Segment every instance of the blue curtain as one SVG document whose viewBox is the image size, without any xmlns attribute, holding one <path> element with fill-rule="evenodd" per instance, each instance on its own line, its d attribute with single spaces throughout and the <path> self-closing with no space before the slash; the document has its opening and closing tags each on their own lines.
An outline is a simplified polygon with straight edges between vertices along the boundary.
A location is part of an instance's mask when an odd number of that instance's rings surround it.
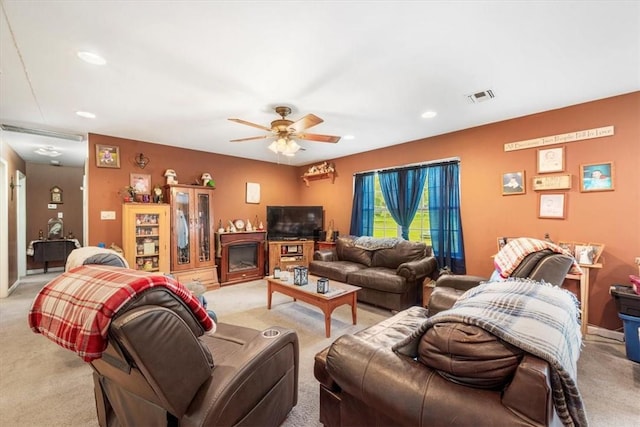
<svg viewBox="0 0 640 427">
<path fill-rule="evenodd" d="M 373 236 L 374 208 L 374 172 L 355 174 L 354 191 L 354 195 L 352 207 L 352 214 L 350 226 L 350 234 L 357 236 Z"/>
<path fill-rule="evenodd" d="M 427 180 L 429 200 L 429 212 L 432 246 L 440 267 L 449 267 L 452 272 L 458 274 L 466 274 L 464 251 L 463 234 L 461 224 L 459 180 L 459 162 L 447 163 L 427 166 L 428 172 Z"/>
<path fill-rule="evenodd" d="M 393 218 L 401 227 L 401 235 L 405 240 L 409 240 L 409 227 L 419 206 L 426 176 L 426 171 L 425 167 L 413 167 L 385 171 L 381 171 L 378 175 L 384 200 L 390 213 Z"/>
</svg>

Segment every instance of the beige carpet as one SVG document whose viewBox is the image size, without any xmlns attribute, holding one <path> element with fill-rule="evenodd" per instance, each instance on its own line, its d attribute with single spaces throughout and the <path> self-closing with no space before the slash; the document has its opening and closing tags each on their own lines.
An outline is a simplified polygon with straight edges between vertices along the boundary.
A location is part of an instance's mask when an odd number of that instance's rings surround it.
<svg viewBox="0 0 640 427">
<path fill-rule="evenodd" d="M 8 298 L 0 300 L 0 426 L 96 426 L 91 369 L 74 354 L 57 346 L 45 338 L 30 331 L 26 317 L 31 301 L 43 284 L 55 274 L 30 276 Z M 357 331 L 389 316 L 390 312 L 360 304 L 358 311 L 358 325 L 352 325 L 350 308 L 346 306 L 335 309 L 332 324 L 332 338 L 325 338 L 323 317 L 319 309 L 303 303 L 294 302 L 288 297 L 274 293 L 272 310 L 266 310 L 266 282 L 260 280 L 226 287 L 206 294 L 210 308 L 216 311 L 220 321 L 261 329 L 276 325 L 294 328 L 298 333 L 301 345 L 299 391 L 299 401 L 283 425 L 287 427 L 318 426 L 318 385 L 313 376 L 313 356 L 340 335 Z M 637 396 L 640 389 L 640 364 L 626 360 L 624 345 L 601 338 L 588 338 L 579 362 L 579 385 L 592 426 L 636 426 L 639 414 Z"/>
</svg>

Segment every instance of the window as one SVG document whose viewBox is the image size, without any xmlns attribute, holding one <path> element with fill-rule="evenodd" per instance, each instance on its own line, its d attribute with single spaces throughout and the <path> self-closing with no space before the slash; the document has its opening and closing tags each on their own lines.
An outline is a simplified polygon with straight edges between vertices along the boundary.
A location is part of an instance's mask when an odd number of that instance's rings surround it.
<svg viewBox="0 0 640 427">
<path fill-rule="evenodd" d="M 374 178 L 374 210 L 373 237 L 401 237 L 401 228 L 392 217 L 385 203 L 377 173 Z M 431 246 L 431 240 L 429 216 L 428 193 L 428 185 L 425 184 L 422 194 L 420 205 L 409 228 L 409 241 L 422 241 Z"/>
</svg>

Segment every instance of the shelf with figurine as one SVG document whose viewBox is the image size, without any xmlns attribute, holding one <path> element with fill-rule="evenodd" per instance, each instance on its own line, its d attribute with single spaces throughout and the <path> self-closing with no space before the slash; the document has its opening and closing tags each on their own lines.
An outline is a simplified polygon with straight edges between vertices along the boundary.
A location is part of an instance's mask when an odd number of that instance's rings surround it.
<svg viewBox="0 0 640 427">
<path fill-rule="evenodd" d="M 307 172 L 305 172 L 302 178 L 308 188 L 310 186 L 309 182 L 322 179 L 331 179 L 331 183 L 333 184 L 335 179 L 335 166 L 331 163 L 324 162 L 317 165 L 314 165 L 309 168 Z"/>
</svg>

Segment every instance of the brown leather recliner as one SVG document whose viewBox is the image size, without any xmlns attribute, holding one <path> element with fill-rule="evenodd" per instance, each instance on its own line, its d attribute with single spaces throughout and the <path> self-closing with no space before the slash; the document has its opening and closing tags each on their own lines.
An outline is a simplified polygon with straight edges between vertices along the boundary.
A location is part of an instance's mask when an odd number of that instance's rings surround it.
<svg viewBox="0 0 640 427">
<path fill-rule="evenodd" d="M 550 248 L 528 254 L 518 265 L 509 277 L 516 278 L 528 278 L 538 281 L 544 281 L 553 285 L 561 286 L 574 261 L 570 256 L 554 252 Z M 439 312 L 450 308 L 461 295 L 468 290 L 489 279 L 481 276 L 465 275 L 450 275 L 444 274 L 437 279 L 428 303 L 429 313 L 433 315 Z"/>
<path fill-rule="evenodd" d="M 239 426 L 244 425 L 279 426 L 297 402 L 298 368 L 299 347 L 297 334 L 293 330 L 275 327 L 262 331 L 220 323 L 212 336 L 206 335 L 191 311 L 172 293 L 164 288 L 153 288 L 134 299 L 119 311 L 109 327 L 108 347 L 101 358 L 93 361 L 95 394 L 99 423 L 102 427 L 113 426 Z"/>
<path fill-rule="evenodd" d="M 371 327 L 352 335 L 344 335 L 315 356 L 314 374 L 320 385 L 320 421 L 326 426 L 498 426 L 558 426 L 563 425 L 553 404 L 550 364 L 546 361 L 507 344 L 478 327 L 460 323 L 442 324 L 437 334 L 431 332 L 422 337 L 420 345 L 422 356 L 416 359 L 394 352 L 392 347 L 419 328 L 432 312 L 449 308 L 465 287 L 468 289 L 486 279 L 475 276 L 443 276 L 438 281 L 441 290 L 435 289 L 428 309 L 421 307 L 411 307 Z M 573 261 L 571 257 L 546 252 L 529 258 L 518 274 L 528 277 L 553 283 L 562 282 Z M 434 295 L 437 307 L 433 310 Z"/>
</svg>

